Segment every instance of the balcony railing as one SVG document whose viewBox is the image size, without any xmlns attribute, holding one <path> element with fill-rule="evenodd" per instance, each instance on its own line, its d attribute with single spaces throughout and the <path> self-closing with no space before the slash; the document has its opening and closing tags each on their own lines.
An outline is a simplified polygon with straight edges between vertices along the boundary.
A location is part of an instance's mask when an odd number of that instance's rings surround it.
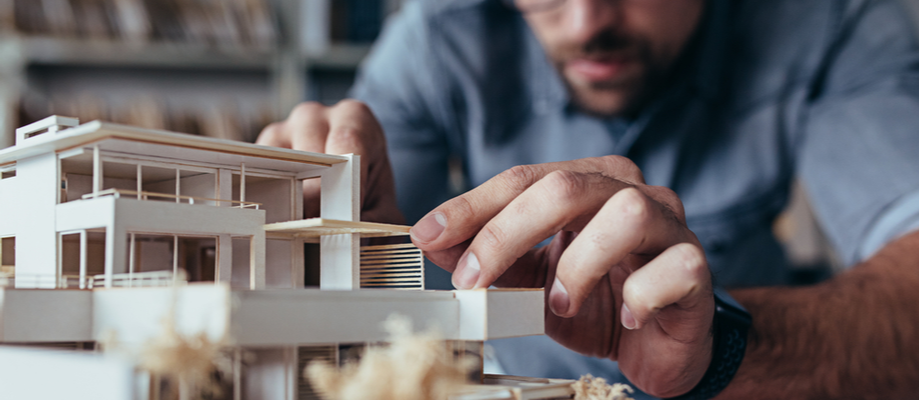
<svg viewBox="0 0 920 400">
<path fill-rule="evenodd" d="M 112 287 L 160 287 L 186 284 L 187 282 L 183 274 L 175 275 L 170 270 L 158 271 L 112 274 Z M 63 275 L 60 280 L 56 280 L 54 275 L 45 274 L 25 275 L 15 276 L 3 273 L 0 277 L 0 287 L 14 287 L 14 282 L 19 281 L 21 287 L 39 287 L 63 289 L 81 289 L 81 279 L 79 275 Z M 105 287 L 105 273 L 91 276 L 85 276 L 82 287 L 86 289 L 101 288 Z"/>
<path fill-rule="evenodd" d="M 192 196 L 170 194 L 142 191 L 140 192 L 136 191 L 112 188 L 95 193 L 89 193 L 82 196 L 82 199 L 90 199 L 105 196 L 114 196 L 119 199 L 122 196 L 131 196 L 141 200 L 148 200 L 151 198 L 176 199 L 180 202 L 184 200 L 190 204 L 194 205 L 197 200 L 199 203 L 206 202 L 213 202 L 218 204 L 223 203 L 230 203 L 232 208 L 252 208 L 258 210 L 262 203 L 234 200 L 216 199 Z"/>
</svg>

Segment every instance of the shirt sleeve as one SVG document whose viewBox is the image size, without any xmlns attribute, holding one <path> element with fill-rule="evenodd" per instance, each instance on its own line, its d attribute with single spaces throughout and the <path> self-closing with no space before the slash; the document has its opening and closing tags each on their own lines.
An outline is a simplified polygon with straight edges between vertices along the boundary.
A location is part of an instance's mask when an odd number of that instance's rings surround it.
<svg viewBox="0 0 920 400">
<path fill-rule="evenodd" d="M 805 119 L 803 141 L 798 154 L 799 170 L 823 227 L 846 265 L 850 265 L 868 257 L 887 242 L 917 227 L 918 211 L 918 70 L 917 42 L 913 27 L 900 5 L 894 1 L 853 1 L 843 10 L 824 61 L 825 65 L 815 82 Z"/>
<path fill-rule="evenodd" d="M 359 71 L 350 96 L 367 103 L 383 127 L 387 140 L 389 156 L 395 174 L 398 203 L 409 223 L 413 223 L 448 197 L 448 166 L 449 148 L 445 133 L 438 122 L 439 109 L 447 92 L 445 82 L 432 74 L 437 68 L 422 1 L 406 2 L 399 13 L 389 19 L 380 37 Z"/>
</svg>

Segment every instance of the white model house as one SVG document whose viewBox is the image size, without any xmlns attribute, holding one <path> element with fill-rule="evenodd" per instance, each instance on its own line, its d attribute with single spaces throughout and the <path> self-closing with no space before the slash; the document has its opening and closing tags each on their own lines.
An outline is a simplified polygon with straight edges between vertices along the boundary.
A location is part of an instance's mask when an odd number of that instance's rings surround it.
<svg viewBox="0 0 920 400">
<path fill-rule="evenodd" d="M 245 362 L 238 359 L 231 398 L 298 399 L 313 396 L 299 373 L 309 357 L 339 358 L 340 344 L 379 342 L 387 339 L 380 325 L 392 312 L 407 316 L 417 329 L 437 325 L 448 340 L 477 341 L 543 333 L 543 290 L 424 291 L 421 252 L 410 244 L 361 247 L 361 237 L 407 235 L 408 227 L 359 222 L 360 157 L 309 153 L 92 121 L 81 126 L 75 119 L 53 116 L 17 130 L 16 146 L 0 150 L 0 345 L 74 343 L 81 348 L 112 335 L 127 346 L 142 346 L 161 332 L 162 318 L 173 317 L 176 330 L 184 335 L 205 332 L 213 341 L 221 341 L 256 356 Z M 156 398 L 158 391 L 129 362 L 104 360 L 96 353 L 37 353 L 0 346 L 0 391 L 6 390 L 3 398 L 32 398 L 36 385 L 68 398 L 101 398 L 98 385 L 111 385 L 113 398 Z M 99 368 L 92 381 L 111 372 L 108 383 L 98 383 L 96 390 L 61 392 L 42 386 L 53 375 L 85 362 L 84 375 Z M 302 180 L 321 178 L 321 218 L 302 220 Z M 304 288 L 304 242 L 318 240 L 320 250 L 320 289 Z M 28 359 L 42 360 L 40 368 L 31 368 Z M 367 289 L 381 287 L 416 290 Z"/>
</svg>

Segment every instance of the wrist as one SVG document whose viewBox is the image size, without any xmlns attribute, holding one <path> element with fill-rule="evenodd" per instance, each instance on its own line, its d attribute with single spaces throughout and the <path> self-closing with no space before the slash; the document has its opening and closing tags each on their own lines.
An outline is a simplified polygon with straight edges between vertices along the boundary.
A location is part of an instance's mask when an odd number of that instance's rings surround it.
<svg viewBox="0 0 920 400">
<path fill-rule="evenodd" d="M 747 344 L 747 336 L 751 323 L 751 315 L 723 290 L 717 288 L 713 290 L 716 309 L 713 320 L 713 336 L 712 359 L 702 379 L 695 387 L 685 394 L 672 398 L 681 400 L 696 399 L 709 399 L 719 394 L 731 381 L 738 369 L 744 356 Z"/>
</svg>

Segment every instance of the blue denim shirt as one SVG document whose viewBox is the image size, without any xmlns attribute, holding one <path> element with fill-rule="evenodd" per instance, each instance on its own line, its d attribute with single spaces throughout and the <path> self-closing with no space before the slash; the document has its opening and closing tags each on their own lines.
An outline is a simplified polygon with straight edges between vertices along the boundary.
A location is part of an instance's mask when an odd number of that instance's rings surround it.
<svg viewBox="0 0 920 400">
<path fill-rule="evenodd" d="M 782 284 L 786 276 L 786 260 L 771 231 L 772 222 L 788 201 L 791 181 L 802 180 L 825 232 L 847 265 L 863 260 L 890 239 L 917 227 L 918 217 L 918 44 L 909 18 L 898 2 L 862 0 L 710 0 L 699 28 L 679 65 L 677 82 L 633 120 L 594 118 L 571 107 L 564 85 L 522 17 L 496 0 L 440 0 L 409 3 L 388 25 L 362 69 L 352 95 L 368 103 L 386 131 L 400 205 L 412 222 L 450 196 L 448 162 L 462 162 L 466 187 L 478 185 L 511 166 L 615 154 L 627 156 L 641 168 L 648 183 L 673 188 L 683 201 L 689 226 L 703 243 L 716 282 L 727 287 Z"/>
</svg>

